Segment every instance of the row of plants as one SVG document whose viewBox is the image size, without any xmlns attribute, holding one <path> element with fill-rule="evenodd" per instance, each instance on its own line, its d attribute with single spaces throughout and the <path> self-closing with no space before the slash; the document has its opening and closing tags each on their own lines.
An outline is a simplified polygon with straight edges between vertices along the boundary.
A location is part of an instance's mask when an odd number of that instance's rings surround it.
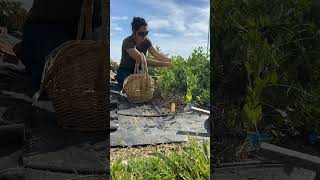
<svg viewBox="0 0 320 180">
<path fill-rule="evenodd" d="M 306 132 L 319 127 L 320 115 L 320 45 L 319 16 L 317 16 L 317 10 L 311 0 L 275 0 L 271 1 L 265 0 L 225 0 L 212 4 L 213 12 L 211 16 L 214 46 L 212 50 L 214 66 L 213 71 L 213 84 L 214 98 L 217 102 L 222 99 L 230 99 L 239 101 L 239 111 L 241 122 L 247 129 L 264 129 L 268 126 L 281 128 L 290 127 Z M 229 107 L 233 103 L 229 102 Z"/>
<path fill-rule="evenodd" d="M 172 66 L 168 68 L 149 67 L 149 74 L 153 76 L 157 76 L 159 78 L 157 91 L 158 90 L 161 97 L 168 100 L 176 97 L 177 96 L 181 97 L 181 101 L 185 103 L 191 102 L 196 105 L 199 105 L 209 107 L 210 101 L 210 67 L 209 54 L 204 52 L 203 48 L 199 47 L 193 51 L 191 55 L 187 58 L 183 58 L 182 56 L 172 56 Z M 111 60 L 110 66 L 112 71 L 116 72 L 119 66 L 117 62 Z M 147 58 L 154 58 L 149 54 L 147 54 Z M 161 52 L 160 48 L 156 47 L 159 52 Z"/>
<path fill-rule="evenodd" d="M 167 99 L 176 95 L 180 95 L 183 97 L 182 101 L 186 103 L 191 101 L 193 104 L 205 106 L 209 107 L 210 99 L 210 66 L 209 55 L 204 52 L 203 48 L 199 47 L 193 51 L 191 55 L 187 58 L 183 58 L 182 56 L 172 56 L 172 66 L 168 68 L 150 68 L 149 73 L 154 76 L 159 76 L 159 82 L 158 87 L 161 96 Z M 159 47 L 157 47 L 158 51 L 162 52 Z M 149 54 L 147 58 L 151 56 Z"/>
<path fill-rule="evenodd" d="M 22 27 L 26 19 L 27 19 L 28 11 L 22 7 L 22 2 L 18 1 L 6 0 L 1 0 L 0 3 L 0 27 L 8 27 L 6 28 L 10 31 L 14 31 L 21 30 Z"/>
<path fill-rule="evenodd" d="M 136 157 L 129 157 L 125 159 L 121 158 L 118 158 L 111 162 L 110 174 L 111 179 L 122 179 L 127 180 L 143 179 L 147 180 L 180 179 L 197 179 L 202 180 L 210 178 L 210 159 L 209 142 L 205 141 L 203 142 L 189 137 L 188 143 L 182 145 L 176 144 L 174 150 L 168 149 L 154 149 L 151 157 L 146 157 L 142 156 Z"/>
<path fill-rule="evenodd" d="M 112 72 L 117 72 L 118 67 L 119 69 L 119 64 L 115 61 L 111 60 L 110 63 L 110 70 L 114 71 Z"/>
</svg>

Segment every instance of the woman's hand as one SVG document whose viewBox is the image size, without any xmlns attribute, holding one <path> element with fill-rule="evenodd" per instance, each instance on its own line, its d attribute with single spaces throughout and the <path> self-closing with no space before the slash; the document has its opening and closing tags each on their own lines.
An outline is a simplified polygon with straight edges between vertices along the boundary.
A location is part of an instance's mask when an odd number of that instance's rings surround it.
<svg viewBox="0 0 320 180">
<path fill-rule="evenodd" d="M 163 62 L 171 62 L 171 59 L 167 57 L 164 55 L 163 55 L 156 50 L 152 45 L 149 49 L 148 47 L 148 50 L 153 57 L 155 57 L 156 60 Z"/>
<path fill-rule="evenodd" d="M 159 53 L 157 53 L 161 55 L 157 57 L 162 57 L 162 61 L 157 59 L 157 60 L 148 59 L 144 58 L 145 56 L 144 54 L 139 52 L 138 50 L 134 48 L 131 48 L 126 50 L 131 57 L 138 63 L 142 63 L 146 62 L 148 66 L 159 67 L 170 67 L 171 65 L 171 59 L 168 58 L 164 56 Z M 150 53 L 152 54 L 151 51 Z"/>
<path fill-rule="evenodd" d="M 170 63 L 168 62 L 163 62 L 151 59 L 147 59 L 147 65 L 153 67 L 169 67 L 170 65 Z"/>
<path fill-rule="evenodd" d="M 141 56 L 141 62 L 140 63 L 142 64 L 146 64 L 147 62 L 147 60 L 144 54 L 144 53 L 141 52 L 140 54 Z"/>
</svg>

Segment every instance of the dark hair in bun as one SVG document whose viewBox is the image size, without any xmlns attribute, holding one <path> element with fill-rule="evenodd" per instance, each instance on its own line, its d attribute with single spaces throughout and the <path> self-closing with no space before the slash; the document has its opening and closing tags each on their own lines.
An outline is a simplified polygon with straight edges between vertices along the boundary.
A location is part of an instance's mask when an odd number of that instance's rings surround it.
<svg viewBox="0 0 320 180">
<path fill-rule="evenodd" d="M 133 17 L 132 23 L 131 24 L 133 33 L 134 32 L 138 31 L 141 26 L 146 26 L 148 25 L 144 18 L 138 17 Z"/>
</svg>

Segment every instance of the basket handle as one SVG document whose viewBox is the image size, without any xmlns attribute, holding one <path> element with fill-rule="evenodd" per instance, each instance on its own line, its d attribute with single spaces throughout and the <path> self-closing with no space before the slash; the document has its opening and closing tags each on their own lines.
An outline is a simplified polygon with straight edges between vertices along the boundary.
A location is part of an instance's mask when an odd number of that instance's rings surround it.
<svg viewBox="0 0 320 180">
<path fill-rule="evenodd" d="M 148 75 L 147 61 L 145 55 L 141 52 L 143 58 L 142 69 L 143 73 L 146 75 Z"/>
<path fill-rule="evenodd" d="M 142 55 L 143 60 L 142 62 L 138 62 L 136 61 L 134 70 L 134 74 L 143 74 L 147 75 L 148 73 L 148 71 L 146 59 L 145 55 L 141 52 L 140 51 L 141 57 Z M 139 72 L 139 68 L 141 64 L 141 72 Z"/>
<path fill-rule="evenodd" d="M 92 18 L 93 12 L 94 0 L 83 0 L 81 11 L 80 19 L 78 25 L 78 30 L 76 40 L 81 40 L 83 35 L 84 32 L 86 36 L 85 39 L 90 39 L 90 37 L 89 37 L 92 33 Z"/>
<path fill-rule="evenodd" d="M 139 73 L 139 69 L 140 63 L 136 61 L 135 64 L 134 70 L 134 74 L 138 74 Z"/>
<path fill-rule="evenodd" d="M 109 26 L 110 20 L 109 16 L 110 8 L 109 9 L 110 0 L 102 0 L 100 1 L 101 5 L 102 25 L 103 31 L 103 38 L 102 40 L 103 44 L 103 48 L 101 49 L 101 53 L 103 53 L 103 59 L 97 59 L 97 77 L 95 80 L 95 89 L 98 90 L 105 91 L 106 89 L 105 81 L 106 61 L 108 57 L 109 59 L 110 52 L 108 51 L 109 43 Z M 83 32 L 85 29 L 85 39 L 93 39 L 92 36 L 92 19 L 95 0 L 83 0 L 80 19 L 78 24 L 78 28 L 77 39 L 75 40 L 81 40 L 84 32 Z"/>
<path fill-rule="evenodd" d="M 101 0 L 101 10 L 102 18 L 103 34 L 103 41 L 106 48 L 108 47 L 110 41 L 109 40 L 109 34 L 110 16 L 110 0 Z M 109 56 L 110 55 L 106 56 L 109 57 Z"/>
<path fill-rule="evenodd" d="M 78 30 L 76 38 L 76 40 L 81 40 L 84 33 L 86 34 L 85 40 L 86 39 L 92 39 L 92 20 L 95 1 L 96 0 L 83 0 L 83 1 L 80 18 L 78 25 Z M 110 25 L 109 19 L 110 21 L 109 14 L 109 5 L 110 0 L 101 0 L 101 8 L 102 22 L 103 38 L 102 40 L 106 48 L 107 46 L 108 48 L 109 38 L 109 23 Z"/>
<path fill-rule="evenodd" d="M 107 77 L 105 77 L 107 66 L 108 68 L 109 63 L 107 63 L 107 59 L 110 57 L 109 44 L 109 35 L 110 15 L 109 17 L 110 12 L 110 8 L 109 3 L 110 5 L 110 0 L 101 0 L 101 12 L 102 18 L 103 38 L 102 40 L 103 44 L 103 48 L 101 48 L 101 54 L 102 52 L 104 58 L 102 59 L 97 59 L 97 76 L 95 84 L 95 89 L 101 91 L 106 92 L 107 90 L 106 82 L 106 78 L 109 79 L 110 77 L 109 73 L 107 73 Z"/>
</svg>

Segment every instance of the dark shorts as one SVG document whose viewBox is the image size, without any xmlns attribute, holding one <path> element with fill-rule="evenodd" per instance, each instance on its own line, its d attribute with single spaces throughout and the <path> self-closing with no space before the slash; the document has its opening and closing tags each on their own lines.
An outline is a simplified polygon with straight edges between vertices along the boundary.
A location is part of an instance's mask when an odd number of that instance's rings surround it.
<svg viewBox="0 0 320 180">
<path fill-rule="evenodd" d="M 128 76 L 134 73 L 134 70 L 130 69 L 120 68 L 118 68 L 116 77 L 118 85 L 117 83 L 117 90 L 120 91 L 122 90 L 124 81 Z"/>
<path fill-rule="evenodd" d="M 26 71 L 31 75 L 33 86 L 36 88 L 38 88 L 41 82 L 42 74 L 46 59 L 46 58 L 55 48 L 59 46 L 66 41 L 74 39 L 73 38 L 72 34 L 63 26 L 52 24 L 29 24 L 24 26 L 23 31 L 23 48 L 24 58 L 22 61 L 26 67 Z"/>
</svg>

